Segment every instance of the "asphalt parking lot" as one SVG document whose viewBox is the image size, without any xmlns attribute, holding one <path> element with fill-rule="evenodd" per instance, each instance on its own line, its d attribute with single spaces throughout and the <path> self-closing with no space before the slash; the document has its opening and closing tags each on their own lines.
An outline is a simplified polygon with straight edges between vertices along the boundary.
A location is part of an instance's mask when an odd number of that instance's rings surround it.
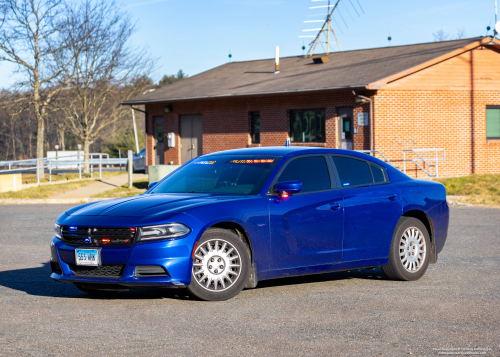
<svg viewBox="0 0 500 357">
<path fill-rule="evenodd" d="M 444 352 L 467 352 L 472 347 L 488 356 L 500 356 L 500 209 L 452 208 L 448 240 L 437 264 L 431 265 L 424 278 L 416 282 L 398 282 L 387 280 L 379 269 L 327 274 L 260 282 L 257 288 L 244 291 L 234 299 L 224 302 L 199 302 L 187 296 L 184 290 L 149 290 L 119 293 L 112 299 L 92 298 L 71 285 L 51 281 L 48 263 L 50 242 L 55 217 L 70 206 L 54 205 L 3 205 L 0 209 L 0 355 L 17 356 L 177 356 L 192 355 L 313 356 L 364 356 L 368 355 L 387 356 L 415 355 L 436 356 Z"/>
</svg>

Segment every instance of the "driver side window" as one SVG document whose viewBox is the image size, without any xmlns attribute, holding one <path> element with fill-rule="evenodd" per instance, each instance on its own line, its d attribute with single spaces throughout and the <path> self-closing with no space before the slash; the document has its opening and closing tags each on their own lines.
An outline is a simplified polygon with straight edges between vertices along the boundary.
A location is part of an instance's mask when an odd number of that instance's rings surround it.
<svg viewBox="0 0 500 357">
<path fill-rule="evenodd" d="M 331 189 L 331 183 L 328 168 L 324 156 L 312 156 L 302 158 L 294 159 L 287 165 L 280 175 L 277 182 L 293 181 L 294 180 L 302 182 L 302 188 L 301 193 L 317 192 Z"/>
</svg>

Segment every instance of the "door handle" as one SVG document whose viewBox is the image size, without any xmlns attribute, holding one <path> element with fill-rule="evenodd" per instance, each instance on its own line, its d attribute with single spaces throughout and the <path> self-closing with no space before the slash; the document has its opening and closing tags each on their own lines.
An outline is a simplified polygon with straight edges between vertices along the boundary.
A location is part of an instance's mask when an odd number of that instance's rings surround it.
<svg viewBox="0 0 500 357">
<path fill-rule="evenodd" d="M 330 210 L 333 211 L 339 211 L 341 207 L 341 204 L 339 203 L 331 203 L 330 206 Z"/>
<path fill-rule="evenodd" d="M 393 201 L 397 199 L 398 197 L 398 195 L 396 194 L 390 194 L 386 197 L 390 200 Z"/>
</svg>

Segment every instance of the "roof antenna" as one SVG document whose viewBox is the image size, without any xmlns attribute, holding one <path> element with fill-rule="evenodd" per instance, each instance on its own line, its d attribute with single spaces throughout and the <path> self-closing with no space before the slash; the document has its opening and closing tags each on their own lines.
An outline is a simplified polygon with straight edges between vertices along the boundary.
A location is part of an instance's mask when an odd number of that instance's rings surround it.
<svg viewBox="0 0 500 357">
<path fill-rule="evenodd" d="M 280 73 L 279 66 L 279 46 L 276 46 L 275 53 L 275 70 L 274 74 L 276 74 Z"/>
<path fill-rule="evenodd" d="M 336 1 L 335 5 L 330 4 L 331 0 L 328 0 L 328 5 L 324 5 L 311 7 L 309 9 L 327 8 L 326 19 L 324 20 L 312 20 L 304 21 L 304 23 L 309 23 L 318 22 L 323 23 L 321 28 L 309 29 L 303 30 L 303 32 L 312 31 L 319 31 L 316 36 L 298 36 L 302 38 L 309 37 L 314 38 L 309 45 L 309 49 L 306 56 L 308 57 L 312 57 L 316 48 L 319 43 L 326 43 L 326 54 L 328 55 L 330 51 L 330 44 L 337 44 L 341 52 L 342 50 L 332 26 L 332 15 L 334 11 L 338 6 L 341 0 Z M 322 42 L 321 38 L 324 33 L 326 36 L 326 42 Z M 334 41 L 330 41 L 330 32 L 336 40 Z M 319 0 L 311 0 L 314 1 L 321 1 Z"/>
<path fill-rule="evenodd" d="M 495 39 L 496 37 L 496 36 L 500 29 L 500 23 L 497 22 L 497 0 L 495 0 L 495 21 L 494 34 Z"/>
</svg>

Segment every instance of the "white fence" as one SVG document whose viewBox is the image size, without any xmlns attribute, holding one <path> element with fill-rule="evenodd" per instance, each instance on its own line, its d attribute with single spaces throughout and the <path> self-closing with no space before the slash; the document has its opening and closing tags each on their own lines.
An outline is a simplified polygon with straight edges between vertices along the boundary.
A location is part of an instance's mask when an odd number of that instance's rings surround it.
<svg viewBox="0 0 500 357">
<path fill-rule="evenodd" d="M 31 170 L 36 170 L 38 184 L 40 181 L 40 170 L 49 169 L 49 182 L 52 182 L 52 170 L 57 169 L 64 169 L 70 167 L 78 169 L 80 180 L 82 177 L 82 166 L 88 164 L 90 168 L 91 176 L 93 178 L 94 170 L 94 166 L 98 166 L 99 174 L 99 178 L 102 178 L 102 168 L 103 166 L 127 164 L 127 158 L 109 158 L 109 155 L 104 153 L 98 153 L 84 154 L 80 152 L 76 152 L 76 154 L 68 155 L 61 153 L 55 157 L 48 157 L 39 159 L 35 159 L 8 161 L 0 161 L 0 174 L 7 173 Z M 85 156 L 88 156 L 88 162 L 85 162 Z"/>
</svg>

